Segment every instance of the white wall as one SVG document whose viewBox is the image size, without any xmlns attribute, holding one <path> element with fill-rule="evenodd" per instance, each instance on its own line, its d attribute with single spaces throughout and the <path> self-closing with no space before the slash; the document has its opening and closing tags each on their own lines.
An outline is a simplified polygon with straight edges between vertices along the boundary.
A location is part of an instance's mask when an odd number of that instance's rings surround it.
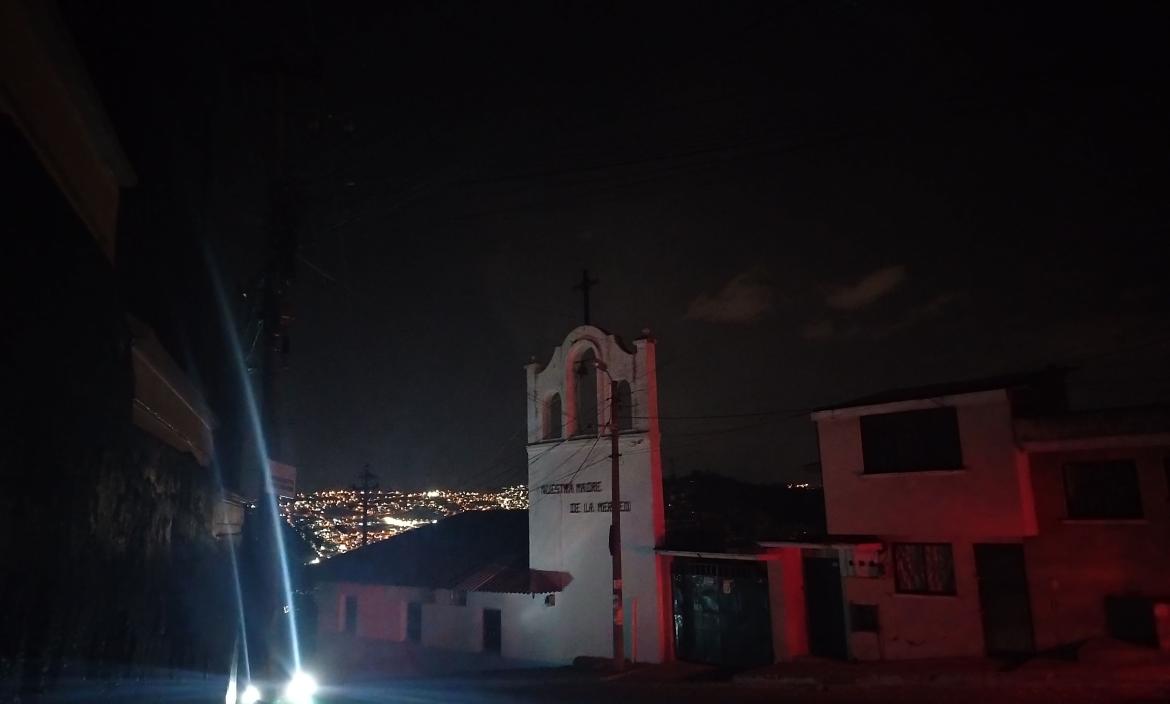
<svg viewBox="0 0 1170 704">
<path fill-rule="evenodd" d="M 483 652 L 483 616 L 485 609 L 498 609 L 501 613 L 501 655 L 506 658 L 551 664 L 558 661 L 546 652 L 540 638 L 533 635 L 548 631 L 556 619 L 556 606 L 545 606 L 545 595 L 468 592 L 466 606 L 451 605 L 449 590 L 437 590 L 434 603 L 423 605 L 423 642 L 425 646 L 475 653 Z"/>
<path fill-rule="evenodd" d="M 432 601 L 423 607 L 423 645 L 470 652 L 482 651 L 482 611 L 488 607 L 502 610 L 502 656 L 543 663 L 568 663 L 578 656 L 612 656 L 612 562 L 609 550 L 610 513 L 598 505 L 611 499 L 610 439 L 608 435 L 541 441 L 543 401 L 552 393 L 562 394 L 564 413 L 573 413 L 573 393 L 565 393 L 576 357 L 591 348 L 616 379 L 631 383 L 633 427 L 619 437 L 621 498 L 631 509 L 621 513 L 626 656 L 641 662 L 660 662 L 669 657 L 666 561 L 655 554 L 665 534 L 659 441 L 654 341 L 638 339 L 631 348 L 595 327 L 583 326 L 572 331 L 545 367 L 528 364 L 528 419 L 530 568 L 568 573 L 572 580 L 555 598 L 555 605 L 545 606 L 545 595 L 468 592 L 466 606 L 453 606 L 446 590 L 436 590 Z M 321 586 L 320 622 L 323 632 L 341 632 L 345 593 L 359 595 L 359 637 L 401 641 L 405 638 L 406 602 L 422 599 L 424 590 L 346 584 Z M 598 393 L 599 425 L 608 434 L 609 379 L 599 372 Z M 563 426 L 570 433 L 576 419 L 567 419 Z"/>
<path fill-rule="evenodd" d="M 928 532 L 977 537 L 1019 537 L 1036 534 L 1035 512 L 1031 495 L 1031 481 L 1023 454 L 1016 448 L 1007 393 L 998 391 L 816 414 L 829 533 L 838 534 L 913 536 Z M 864 475 L 860 419 L 861 415 L 936 407 L 940 405 L 956 407 L 964 470 Z"/>
<path fill-rule="evenodd" d="M 320 586 L 317 593 L 319 630 L 326 633 L 341 633 L 344 629 L 344 604 L 347 596 L 356 596 L 358 605 L 357 638 L 400 642 L 405 640 L 406 611 L 404 604 L 411 601 L 420 601 L 426 598 L 426 590 L 414 588 L 348 583 L 328 583 Z"/>
<path fill-rule="evenodd" d="M 973 545 L 969 540 L 942 537 L 932 534 L 914 540 L 926 542 L 951 542 L 954 563 L 956 595 L 909 595 L 896 593 L 892 565 L 887 564 L 886 576 L 880 578 L 860 577 L 843 577 L 844 593 L 847 602 L 878 605 L 881 643 L 872 633 L 852 633 L 849 640 L 850 656 L 861 660 L 983 656 L 984 646 Z"/>
<path fill-rule="evenodd" d="M 900 659 L 983 655 L 984 644 L 972 543 L 1017 539 L 1037 534 L 1031 479 L 1026 457 L 1015 443 L 1010 404 L 1005 391 L 990 391 L 946 397 L 816 413 L 829 533 L 875 535 L 883 542 L 938 542 L 952 545 L 956 588 L 955 595 L 909 595 L 896 593 L 892 557 L 887 551 L 885 577 L 844 577 L 845 600 L 878 606 L 881 634 L 851 633 L 849 642 L 851 656 L 860 659 Z M 941 407 L 956 408 L 963 470 L 864 475 L 860 416 Z"/>
<path fill-rule="evenodd" d="M 636 339 L 631 347 L 616 337 L 592 326 L 580 326 L 569 333 L 563 344 L 555 348 L 546 365 L 534 362 L 527 365 L 527 426 L 529 444 L 544 440 L 542 418 L 548 399 L 554 394 L 559 394 L 562 401 L 562 431 L 565 437 L 570 436 L 578 425 L 575 401 L 576 385 L 573 381 L 576 362 L 587 349 L 592 349 L 597 359 L 606 364 L 609 375 L 598 371 L 596 377 L 597 387 L 594 391 L 601 416 L 598 427 L 608 421 L 609 387 L 610 378 L 631 383 L 633 429 L 657 432 L 657 398 L 655 366 L 655 343 L 651 338 Z"/>
<path fill-rule="evenodd" d="M 566 414 L 573 408 L 572 396 L 564 391 L 571 379 L 573 359 L 590 346 L 616 379 L 630 381 L 633 396 L 635 429 L 620 435 L 621 501 L 630 503 L 630 511 L 622 513 L 623 577 L 627 657 L 658 663 L 667 657 L 664 568 L 655 552 L 664 534 L 653 342 L 639 339 L 632 351 L 598 329 L 586 326 L 573 330 L 545 368 L 529 367 L 529 409 L 530 565 L 535 569 L 568 572 L 573 579 L 557 599 L 555 627 L 534 635 L 552 659 L 567 662 L 578 656 L 612 656 L 612 562 L 609 550 L 610 513 L 599 510 L 598 504 L 611 500 L 610 438 L 606 435 L 540 442 L 542 399 L 552 393 L 561 393 Z M 599 407 L 604 424 L 609 403 L 607 378 L 601 374 Z M 565 429 L 574 427 L 571 419 Z"/>
<path fill-rule="evenodd" d="M 611 482 L 609 439 L 577 439 L 550 450 L 538 446 L 530 448 L 530 454 L 548 451 L 533 463 L 530 473 L 530 562 L 533 569 L 567 572 L 573 579 L 558 597 L 558 627 L 547 635 L 549 649 L 565 662 L 579 655 L 609 657 L 612 653 L 612 560 L 609 550 L 610 513 L 597 510 L 598 503 L 609 501 Z M 626 607 L 627 657 L 633 657 L 633 600 L 638 599 L 637 654 L 640 661 L 657 662 L 663 658 L 661 581 L 655 549 L 657 538 L 652 514 L 661 510 L 661 490 L 655 491 L 656 473 L 652 472 L 645 434 L 621 436 L 621 501 L 630 503 L 630 511 L 622 513 L 623 589 Z M 597 490 L 578 493 L 543 493 L 542 486 L 568 483 L 571 477 L 573 486 Z"/>
<path fill-rule="evenodd" d="M 318 592 L 319 628 L 326 634 L 339 634 L 343 631 L 345 597 L 351 595 L 358 597 L 358 639 L 392 642 L 406 642 L 406 616 L 409 602 L 422 602 L 422 646 L 472 653 L 483 652 L 483 613 L 485 609 L 499 609 L 501 613 L 501 655 L 506 658 L 551 664 L 561 662 L 558 658 L 550 657 L 545 640 L 538 635 L 555 629 L 559 597 L 555 606 L 545 606 L 545 595 L 469 592 L 464 606 L 452 604 L 451 591 L 348 583 L 324 584 Z"/>
</svg>

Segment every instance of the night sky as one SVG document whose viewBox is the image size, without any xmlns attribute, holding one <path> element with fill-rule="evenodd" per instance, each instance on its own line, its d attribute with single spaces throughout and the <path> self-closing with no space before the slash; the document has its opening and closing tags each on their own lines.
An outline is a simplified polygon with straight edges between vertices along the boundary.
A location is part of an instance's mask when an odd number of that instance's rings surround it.
<svg viewBox="0 0 1170 704">
<path fill-rule="evenodd" d="M 281 378 L 280 440 L 305 489 L 349 484 L 365 462 L 393 487 L 487 486 L 524 480 L 524 362 L 546 359 L 580 318 L 580 298 L 571 288 L 585 267 L 601 280 L 594 292 L 594 322 L 631 340 L 649 327 L 658 341 L 662 416 L 730 416 L 814 406 L 884 389 L 1058 364 L 1073 364 L 1072 399 L 1079 406 L 1170 401 L 1170 288 L 1164 242 L 1170 232 L 1167 16 L 1155 4 L 1037 5 L 974 3 L 944 10 L 854 2 L 501 4 L 331 2 L 275 8 L 289 52 L 310 67 L 289 79 L 288 148 L 297 183 L 298 259 L 290 367 Z M 779 415 L 663 421 L 666 472 L 708 470 L 752 481 L 817 481 L 812 423 Z M 221 237 L 227 269 L 239 241 Z M 239 174 L 216 173 L 221 186 Z"/>
</svg>

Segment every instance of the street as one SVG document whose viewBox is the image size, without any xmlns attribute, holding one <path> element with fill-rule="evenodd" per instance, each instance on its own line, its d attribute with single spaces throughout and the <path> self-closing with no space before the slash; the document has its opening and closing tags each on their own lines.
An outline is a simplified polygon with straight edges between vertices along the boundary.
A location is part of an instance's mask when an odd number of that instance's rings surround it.
<svg viewBox="0 0 1170 704">
<path fill-rule="evenodd" d="M 989 702 L 1037 702 L 1148 704 L 1170 700 L 1170 689 L 1161 684 L 1139 683 L 1094 687 L 1056 682 L 985 686 L 927 684 L 851 686 L 760 685 L 704 679 L 663 679 L 608 678 L 595 674 L 583 675 L 566 669 L 456 677 L 359 681 L 347 684 L 323 682 L 314 704 L 520 704 L 553 702 L 557 704 L 650 704 L 714 704 L 728 702 L 748 704 L 843 704 L 860 701 L 869 704 L 911 704 L 939 702 L 950 704 L 985 704 Z M 199 677 L 176 676 L 106 687 L 93 681 L 65 683 L 53 693 L 36 700 L 0 696 L 0 701 L 40 702 L 58 704 L 120 703 L 219 704 L 224 701 L 225 680 Z"/>
<path fill-rule="evenodd" d="M 331 704 L 400 704 L 517 704 L 531 702 L 630 704 L 656 702 L 675 704 L 728 702 L 833 704 L 851 702 L 903 704 L 946 701 L 950 704 L 981 704 L 993 699 L 1005 702 L 1040 702 L 1059 701 L 1074 704 L 1096 702 L 1123 702 L 1131 704 L 1166 701 L 1166 693 L 1150 690 L 1117 691 L 1104 689 L 1036 687 L 1032 688 L 957 689 L 946 687 L 839 687 L 820 690 L 810 687 L 765 687 L 713 682 L 633 683 L 611 682 L 576 683 L 516 683 L 499 686 L 485 686 L 481 683 L 440 681 L 385 683 L 378 686 L 352 687 L 326 693 L 319 701 Z"/>
</svg>

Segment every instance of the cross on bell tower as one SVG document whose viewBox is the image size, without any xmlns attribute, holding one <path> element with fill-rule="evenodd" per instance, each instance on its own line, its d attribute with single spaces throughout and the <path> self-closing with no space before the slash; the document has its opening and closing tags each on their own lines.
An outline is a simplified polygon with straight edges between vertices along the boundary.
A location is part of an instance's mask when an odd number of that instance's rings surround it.
<svg viewBox="0 0 1170 704">
<path fill-rule="evenodd" d="M 596 278 L 590 278 L 588 270 L 584 268 L 581 281 L 574 286 L 572 290 L 581 290 L 583 298 L 583 317 L 585 326 L 590 324 L 590 289 L 599 283 Z"/>
</svg>

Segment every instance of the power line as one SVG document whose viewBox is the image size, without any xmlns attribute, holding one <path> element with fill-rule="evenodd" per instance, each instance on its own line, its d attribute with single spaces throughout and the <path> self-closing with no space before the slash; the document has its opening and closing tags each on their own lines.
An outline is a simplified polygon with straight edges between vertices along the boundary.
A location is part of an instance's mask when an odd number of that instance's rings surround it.
<svg viewBox="0 0 1170 704">
<path fill-rule="evenodd" d="M 499 447 L 493 455 L 489 463 L 481 470 L 477 470 L 469 475 L 462 472 L 456 482 L 465 485 L 493 470 L 503 458 L 504 453 L 508 448 L 518 437 L 525 429 L 521 427 L 511 434 Z"/>
<path fill-rule="evenodd" d="M 571 453 L 563 459 L 547 473 L 550 477 L 562 467 L 577 456 L 580 452 L 586 448 L 587 444 L 583 443 Z M 589 447 L 589 451 L 588 455 L 597 444 L 597 439 L 595 438 L 593 445 Z M 530 485 L 529 490 L 530 494 L 534 489 Z M 554 482 L 559 479 L 549 479 Z M 563 475 L 561 478 L 568 475 Z M 534 459 L 539 459 L 539 457 Z"/>
<path fill-rule="evenodd" d="M 660 415 L 655 416 L 643 415 L 635 415 L 630 418 L 644 420 L 654 419 L 663 420 L 709 420 L 732 419 L 785 415 L 792 416 L 814 411 L 816 407 L 807 407 L 805 408 L 791 408 L 752 412 L 697 415 Z"/>
<path fill-rule="evenodd" d="M 515 469 L 513 466 L 504 465 L 492 473 L 480 477 L 480 481 L 489 485 L 493 482 L 498 481 Z M 565 439 L 546 448 L 539 454 L 529 459 L 526 465 L 530 466 L 547 454 L 553 451 L 556 447 L 565 442 Z M 524 478 L 522 483 L 527 484 L 527 478 Z"/>
<path fill-rule="evenodd" d="M 586 453 L 586 456 L 581 463 L 573 473 L 567 477 L 567 482 L 572 483 L 576 477 L 582 470 L 591 456 L 593 451 L 600 442 L 600 441 L 603 436 L 599 434 L 590 448 L 589 452 Z M 601 458 L 605 460 L 609 458 Z"/>
<path fill-rule="evenodd" d="M 570 483 L 584 467 L 603 436 L 598 435 L 592 444 L 588 446 L 589 448 L 577 469 L 572 472 L 556 477 L 546 479 L 546 484 L 556 484 L 565 483 L 566 478 Z M 573 453 L 554 468 L 548 473 L 551 475 L 563 466 L 570 460 L 576 457 L 586 445 L 582 444 L 577 451 Z M 537 488 L 537 487 L 528 486 L 530 497 Z M 534 500 L 530 498 L 530 504 Z"/>
</svg>

